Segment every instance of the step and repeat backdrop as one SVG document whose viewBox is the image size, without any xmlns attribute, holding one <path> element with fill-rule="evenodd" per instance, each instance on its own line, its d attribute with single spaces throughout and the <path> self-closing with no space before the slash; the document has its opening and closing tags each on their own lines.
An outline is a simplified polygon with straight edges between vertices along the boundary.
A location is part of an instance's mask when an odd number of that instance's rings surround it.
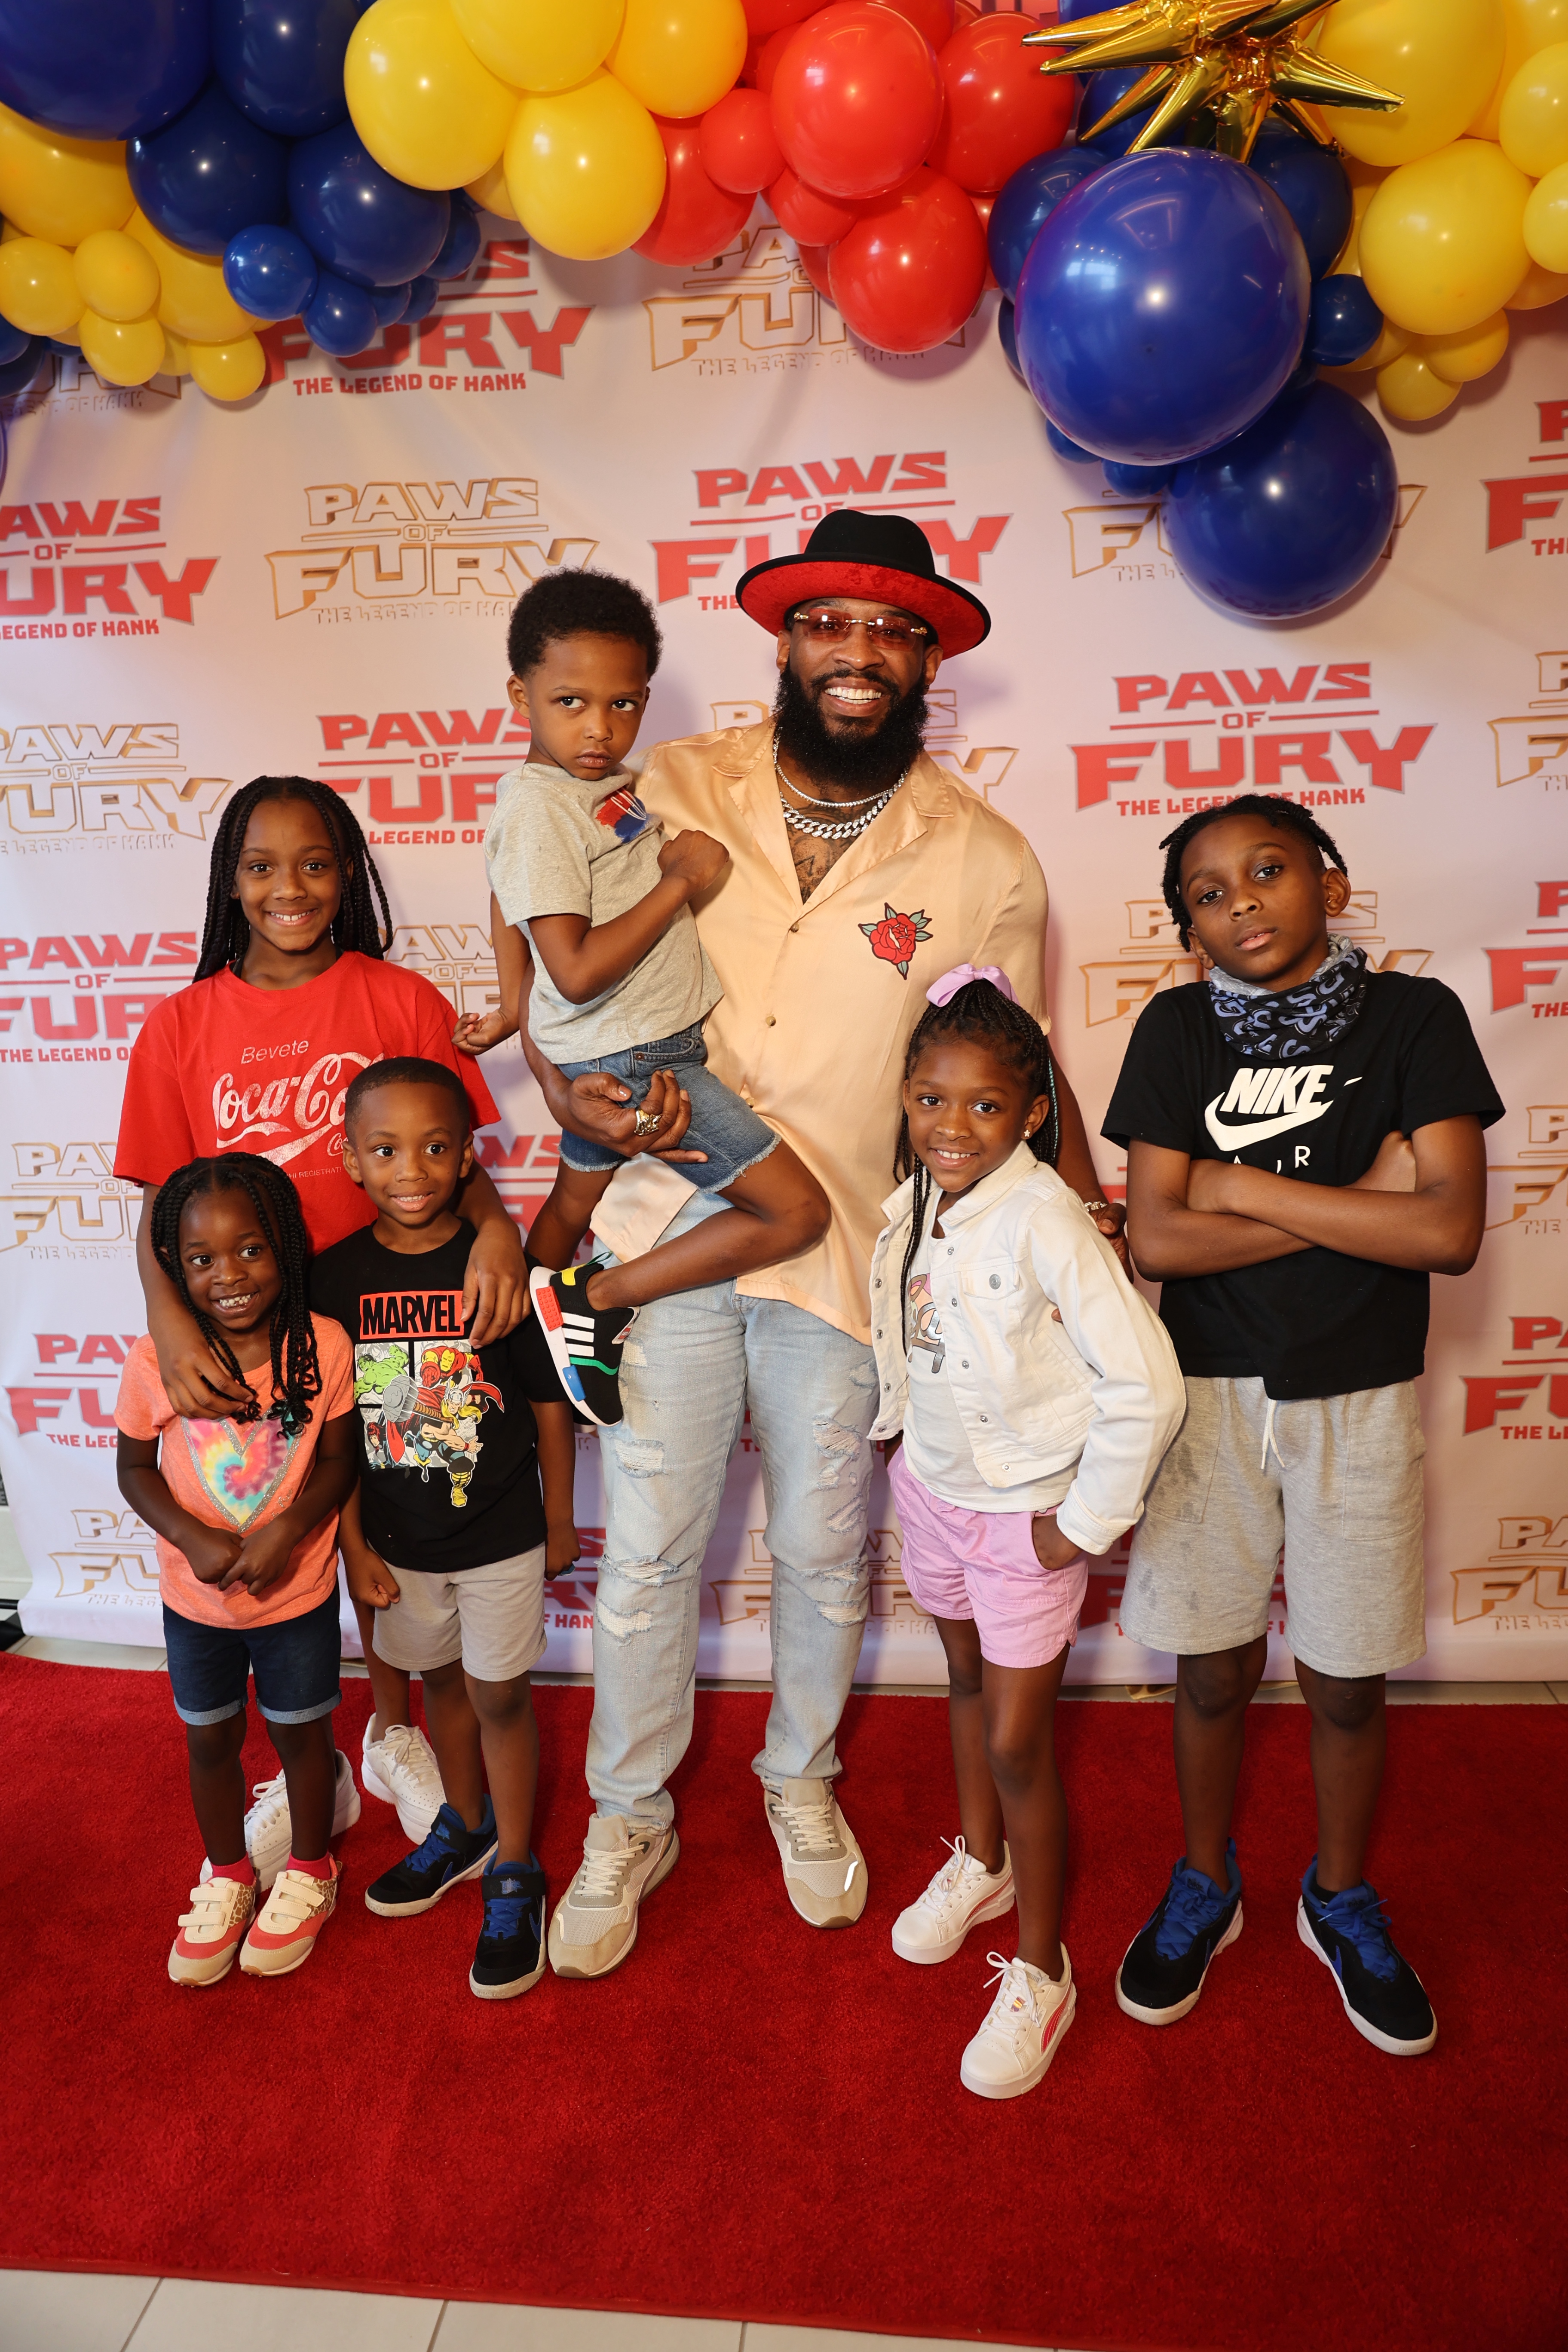
<svg viewBox="0 0 1568 2352">
<path fill-rule="evenodd" d="M 190 977 L 216 818 L 235 785 L 263 771 L 320 776 L 345 795 L 373 841 L 398 926 L 393 953 L 467 1010 L 493 995 L 480 841 L 499 778 L 526 748 L 506 701 L 505 625 L 512 600 L 548 567 L 593 563 L 629 574 L 656 600 L 668 644 L 642 742 L 761 719 L 773 695 L 773 644 L 733 604 L 742 570 L 796 547 L 826 510 L 847 503 L 915 516 L 946 572 L 990 604 L 992 638 L 938 677 L 931 750 L 1030 836 L 1052 886 L 1046 964 L 1058 1055 L 1097 1125 L 1136 1013 L 1152 992 L 1194 978 L 1160 900 L 1158 841 L 1182 814 L 1247 786 L 1286 791 L 1311 806 L 1345 849 L 1355 890 L 1345 923 L 1378 967 L 1437 974 L 1463 997 L 1509 1109 L 1490 1136 L 1489 1233 L 1471 1276 L 1436 1282 L 1426 1381 L 1429 1675 L 1472 1679 L 1568 1675 L 1568 340 L 1539 317 L 1517 316 L 1511 357 L 1433 429 L 1395 432 L 1403 493 L 1388 557 L 1357 597 L 1321 620 L 1268 630 L 1206 608 L 1175 574 L 1156 501 L 1109 495 L 1099 469 L 1061 464 L 996 342 L 994 293 L 952 346 L 902 360 L 856 344 L 762 211 L 733 249 L 692 272 L 559 262 L 495 220 L 475 265 L 418 327 L 391 326 L 361 359 L 330 362 L 289 327 L 268 330 L 269 384 L 232 411 L 173 381 L 115 393 L 70 358 L 15 406 L 0 515 L 0 1465 L 32 1575 L 28 1631 L 161 1643 L 153 1543 L 115 1488 L 113 1410 L 120 1364 L 144 1319 L 132 1255 L 138 1200 L 110 1174 L 126 1058 L 148 1010 Z M 706 1570 L 700 1667 L 736 1677 L 767 1674 L 770 1563 L 755 1454 L 742 1443 Z M 864 1674 L 895 1681 L 942 1680 L 939 1643 L 902 1582 L 898 1521 L 879 1475 Z M 559 1143 L 515 1044 L 488 1060 L 502 1118 L 479 1153 L 522 1223 L 550 1187 Z M 553 1588 L 547 1667 L 584 1670 L 604 1513 L 594 1441 L 579 1449 L 582 1568 Z M 1073 1676 L 1142 1683 L 1171 1669 L 1121 1633 L 1121 1557 L 1095 1563 Z M 309 1121 L 323 1074 L 302 1069 L 284 1115 Z M 1289 1671 L 1282 1582 L 1270 1673 Z M 1100 1147 L 1108 1192 L 1125 1181 L 1118 1153 Z"/>
</svg>

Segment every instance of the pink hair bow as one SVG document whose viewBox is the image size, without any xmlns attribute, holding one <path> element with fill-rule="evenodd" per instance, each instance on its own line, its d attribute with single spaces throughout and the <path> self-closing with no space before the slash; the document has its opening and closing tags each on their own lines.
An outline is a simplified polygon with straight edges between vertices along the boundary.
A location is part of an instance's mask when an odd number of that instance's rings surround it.
<svg viewBox="0 0 1568 2352">
<path fill-rule="evenodd" d="M 1005 973 L 997 967 L 988 966 L 976 968 L 967 962 L 952 968 L 939 978 L 926 992 L 928 1002 L 936 1006 L 944 1008 L 962 987 L 975 982 L 987 982 L 1010 1002 L 1016 1003 L 1016 993 Z"/>
</svg>

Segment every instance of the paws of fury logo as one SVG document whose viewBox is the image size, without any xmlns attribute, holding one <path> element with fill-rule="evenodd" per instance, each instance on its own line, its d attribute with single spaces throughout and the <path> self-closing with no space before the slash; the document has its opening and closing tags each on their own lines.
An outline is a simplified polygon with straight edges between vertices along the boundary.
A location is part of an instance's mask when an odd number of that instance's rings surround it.
<svg viewBox="0 0 1568 2352">
<path fill-rule="evenodd" d="M 180 760 L 179 727 L 169 721 L 117 722 L 104 727 L 54 721 L 0 730 L 0 852 L 13 842 L 78 839 L 135 848 L 182 837 L 200 842 L 208 837 L 232 786 L 232 779 L 191 776 Z"/>
<path fill-rule="evenodd" d="M 413 605 L 458 610 L 474 601 L 509 608 L 533 582 L 553 569 L 580 568 L 591 562 L 596 540 L 554 537 L 539 513 L 537 479 L 515 477 L 452 481 L 314 485 L 304 490 L 308 521 L 301 546 L 268 553 L 276 615 L 279 620 L 318 606 L 321 619 L 394 617 Z"/>
<path fill-rule="evenodd" d="M 1568 793 L 1568 651 L 1544 651 L 1536 654 L 1539 696 L 1531 701 L 1529 714 L 1489 720 L 1495 745 L 1497 782 L 1500 789 L 1540 777 L 1542 791 Z"/>
</svg>

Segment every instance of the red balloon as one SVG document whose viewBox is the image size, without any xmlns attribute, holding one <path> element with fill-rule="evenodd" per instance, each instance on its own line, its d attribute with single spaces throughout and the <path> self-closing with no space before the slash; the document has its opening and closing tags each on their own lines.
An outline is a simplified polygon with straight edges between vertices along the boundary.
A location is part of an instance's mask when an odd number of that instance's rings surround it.
<svg viewBox="0 0 1568 2352">
<path fill-rule="evenodd" d="M 787 164 L 766 192 L 767 200 L 781 226 L 798 243 L 828 247 L 840 239 L 862 216 L 862 207 L 847 205 L 805 185 Z"/>
<path fill-rule="evenodd" d="M 742 0 L 748 28 L 752 35 L 768 35 L 784 26 L 793 26 L 810 15 L 821 5 L 821 0 Z"/>
<path fill-rule="evenodd" d="M 750 215 L 752 200 L 751 194 L 734 194 L 714 184 L 700 160 L 700 121 L 655 118 L 667 154 L 668 170 L 665 194 L 652 224 L 634 249 L 661 264 L 686 266 L 710 259 L 733 241 Z"/>
<path fill-rule="evenodd" d="M 765 94 L 771 92 L 780 62 L 797 28 L 786 26 L 765 37 L 757 54 L 754 68 L 755 87 Z"/>
<path fill-rule="evenodd" d="M 1077 96 L 1077 82 L 1071 75 L 1048 79 L 1041 73 L 1037 53 L 1021 46 L 1032 22 L 1016 16 L 985 16 L 956 31 L 938 58 L 946 93 L 946 112 L 929 157 L 932 168 L 948 174 L 972 192 L 996 192 L 1026 161 L 1062 144 Z"/>
<path fill-rule="evenodd" d="M 816 291 L 831 302 L 833 299 L 828 275 L 828 264 L 831 248 L 825 245 L 802 244 L 797 241 L 797 256 L 801 268 Z"/>
<path fill-rule="evenodd" d="M 737 194 L 755 194 L 775 180 L 785 167 L 772 125 L 771 110 L 767 97 L 758 90 L 735 88 L 720 100 L 700 121 L 700 143 L 702 164 L 718 187 Z"/>
<path fill-rule="evenodd" d="M 989 220 L 995 199 L 994 193 L 983 194 L 972 194 L 971 200 L 984 234 L 987 232 Z M 988 256 L 984 284 L 986 289 L 994 288 L 999 284 L 990 265 Z"/>
<path fill-rule="evenodd" d="M 850 328 L 862 341 L 892 352 L 914 354 L 946 342 L 968 319 L 981 295 L 987 262 L 984 236 L 969 195 L 949 178 L 922 169 L 883 207 L 869 208 L 832 250 L 828 267 L 832 298 Z"/>
<path fill-rule="evenodd" d="M 953 32 L 956 14 L 955 0 L 882 0 L 882 5 L 888 5 L 917 26 L 935 50 L 939 51 Z"/>
<path fill-rule="evenodd" d="M 775 73 L 771 94 L 774 126 L 787 161 L 803 180 L 827 194 L 857 200 L 879 196 L 898 186 L 921 163 L 939 129 L 943 101 L 942 78 L 931 45 L 912 23 L 876 0 L 838 0 L 805 23 L 791 37 Z"/>
</svg>

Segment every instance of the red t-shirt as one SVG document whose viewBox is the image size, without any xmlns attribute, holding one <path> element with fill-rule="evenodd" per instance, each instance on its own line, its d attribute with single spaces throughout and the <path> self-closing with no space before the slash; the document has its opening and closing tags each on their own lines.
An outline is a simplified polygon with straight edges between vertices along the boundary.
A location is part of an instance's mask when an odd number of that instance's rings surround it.
<svg viewBox="0 0 1568 2352">
<path fill-rule="evenodd" d="M 316 979 L 292 990 L 259 989 L 225 971 L 183 990 L 156 1006 L 137 1037 L 129 1064 L 115 1158 L 115 1175 L 134 1182 L 162 1184 L 180 1165 L 227 1150 L 257 1152 L 284 1169 L 298 1188 L 313 1251 L 319 1253 L 374 1221 L 374 1210 L 342 1168 L 342 1119 L 346 1089 L 360 1069 L 385 1057 L 410 1055 L 440 1062 L 463 1078 L 476 1128 L 492 1123 L 500 1115 L 474 1059 L 458 1054 L 450 1041 L 457 1019 L 447 1001 L 423 976 L 350 950 Z"/>
</svg>

